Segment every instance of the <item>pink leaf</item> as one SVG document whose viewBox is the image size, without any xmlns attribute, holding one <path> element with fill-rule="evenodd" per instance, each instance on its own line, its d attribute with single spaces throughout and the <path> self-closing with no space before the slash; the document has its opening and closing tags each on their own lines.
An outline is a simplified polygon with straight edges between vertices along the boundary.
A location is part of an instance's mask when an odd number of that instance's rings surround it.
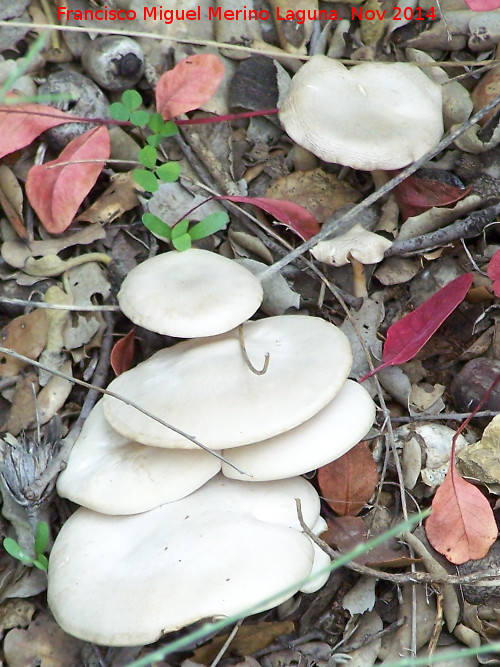
<svg viewBox="0 0 500 667">
<path fill-rule="evenodd" d="M 500 0 L 465 0 L 466 4 L 474 11 L 491 11 L 500 8 Z"/>
<path fill-rule="evenodd" d="M 238 196 L 221 196 L 214 199 L 227 200 L 236 203 L 244 203 L 251 204 L 267 212 L 292 230 L 304 240 L 308 240 L 317 234 L 320 230 L 319 224 L 315 217 L 304 208 L 298 204 L 284 200 L 274 199 L 261 197 L 257 198 Z"/>
<path fill-rule="evenodd" d="M 156 109 L 166 121 L 180 114 L 196 109 L 210 98 L 215 92 L 224 75 L 224 66 L 221 60 L 212 54 L 200 54 L 189 56 L 177 64 L 173 69 L 166 72 L 161 76 L 156 87 Z"/>
<path fill-rule="evenodd" d="M 496 540 L 498 532 L 494 514 L 486 497 L 472 484 L 463 479 L 456 471 L 451 461 L 450 468 L 444 481 L 435 494 L 432 504 L 432 513 L 425 525 L 426 534 L 432 546 L 454 564 L 461 564 L 471 560 L 477 560 L 483 558 Z"/>
<path fill-rule="evenodd" d="M 363 381 L 383 368 L 404 363 L 408 361 L 414 357 L 453 311 L 463 300 L 472 284 L 473 276 L 470 272 L 460 276 L 446 285 L 415 310 L 395 323 L 388 329 L 382 357 L 382 364 L 359 380 Z"/>
<path fill-rule="evenodd" d="M 26 192 L 30 202 L 47 231 L 51 233 L 61 233 L 70 225 L 81 203 L 95 183 L 104 166 L 104 162 L 110 155 L 110 143 L 108 130 L 104 125 L 90 130 L 69 143 L 56 160 L 32 167 L 29 172 L 26 183 Z M 103 162 L 80 162 L 87 160 L 99 160 Z M 78 164 L 64 164 L 71 161 Z"/>
<path fill-rule="evenodd" d="M 490 278 L 493 282 L 493 290 L 496 296 L 500 297 L 500 249 L 493 255 L 488 265 L 487 273 Z"/>
<path fill-rule="evenodd" d="M 0 158 L 29 145 L 41 134 L 48 129 L 75 120 L 70 115 L 48 106 L 33 104 L 25 104 L 23 105 L 8 105 L 0 106 Z"/>
<path fill-rule="evenodd" d="M 414 176 L 410 176 L 393 189 L 394 194 L 404 220 L 409 217 L 417 215 L 433 207 L 444 207 L 452 205 L 469 195 L 472 190 L 472 186 L 461 189 L 443 182 Z"/>
</svg>

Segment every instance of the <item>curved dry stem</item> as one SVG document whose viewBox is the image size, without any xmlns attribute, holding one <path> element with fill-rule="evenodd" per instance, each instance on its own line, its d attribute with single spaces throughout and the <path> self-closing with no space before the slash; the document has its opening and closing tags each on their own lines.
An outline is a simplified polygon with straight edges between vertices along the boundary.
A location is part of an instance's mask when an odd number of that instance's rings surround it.
<svg viewBox="0 0 500 667">
<path fill-rule="evenodd" d="M 270 356 L 268 352 L 265 353 L 264 364 L 262 370 L 259 370 L 254 367 L 250 359 L 246 350 L 244 338 L 243 325 L 241 324 L 238 328 L 238 334 L 240 346 L 244 360 L 247 366 L 252 373 L 259 376 L 264 375 L 267 371 L 269 366 Z"/>
</svg>

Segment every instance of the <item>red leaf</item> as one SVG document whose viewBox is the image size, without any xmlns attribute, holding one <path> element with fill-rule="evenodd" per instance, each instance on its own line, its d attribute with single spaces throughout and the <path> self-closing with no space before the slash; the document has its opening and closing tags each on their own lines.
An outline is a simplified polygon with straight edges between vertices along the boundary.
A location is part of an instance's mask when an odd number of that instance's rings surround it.
<svg viewBox="0 0 500 667">
<path fill-rule="evenodd" d="M 27 146 L 46 130 L 73 120 L 72 116 L 48 106 L 33 104 L 26 104 L 22 105 L 7 105 L 0 106 L 0 158 Z"/>
<path fill-rule="evenodd" d="M 425 525 L 426 533 L 431 545 L 449 561 L 455 564 L 462 564 L 469 560 L 477 560 L 483 558 L 496 540 L 498 532 L 493 512 L 487 499 L 476 487 L 462 478 L 450 464 L 450 469 L 443 482 L 435 494 L 432 504 L 432 513 Z"/>
<path fill-rule="evenodd" d="M 446 285 L 415 310 L 396 322 L 388 329 L 382 357 L 382 364 L 359 380 L 363 381 L 383 368 L 404 363 L 413 358 L 453 311 L 463 300 L 472 284 L 473 276 L 470 272 L 460 276 Z"/>
<path fill-rule="evenodd" d="M 113 371 L 117 376 L 130 369 L 132 366 L 135 348 L 135 335 L 136 327 L 133 327 L 129 333 L 119 340 L 117 342 L 112 348 L 110 356 L 110 361 Z"/>
<path fill-rule="evenodd" d="M 107 160 L 110 154 L 110 142 L 107 128 L 102 126 L 90 130 L 69 143 L 56 160 L 32 167 L 29 172 L 26 183 L 26 193 L 41 222 L 49 233 L 61 233 L 70 225 L 81 203 L 95 183 L 104 166 L 104 162 L 86 162 L 75 164 L 64 164 L 71 161 L 78 161 L 102 159 Z"/>
<path fill-rule="evenodd" d="M 462 189 L 447 184 L 436 180 L 426 179 L 414 176 L 410 176 L 397 186 L 394 190 L 394 194 L 404 220 L 409 217 L 417 215 L 433 207 L 442 207 L 449 206 L 464 198 L 472 191 L 472 186 Z"/>
<path fill-rule="evenodd" d="M 287 226 L 304 240 L 308 240 L 317 234 L 320 230 L 319 224 L 315 217 L 304 208 L 298 204 L 284 200 L 275 199 L 260 197 L 256 198 L 240 196 L 220 196 L 213 199 L 227 200 L 236 203 L 244 203 L 251 204 L 265 211 Z"/>
<path fill-rule="evenodd" d="M 466 4 L 474 11 L 491 11 L 500 8 L 500 0 L 465 0 Z"/>
<path fill-rule="evenodd" d="M 500 297 L 500 249 L 493 255 L 488 265 L 487 273 L 490 278 L 493 282 L 493 290 L 496 296 Z"/>
<path fill-rule="evenodd" d="M 180 114 L 196 109 L 210 98 L 215 92 L 224 75 L 224 65 L 218 57 L 212 54 L 200 54 L 189 56 L 177 64 L 173 69 L 166 72 L 160 77 L 156 87 L 156 109 L 166 121 Z"/>
<path fill-rule="evenodd" d="M 373 495 L 378 482 L 378 475 L 377 468 L 370 450 L 365 442 L 361 442 L 338 459 L 318 469 L 318 482 L 322 495 L 330 507 L 341 516 L 358 514 Z"/>
</svg>

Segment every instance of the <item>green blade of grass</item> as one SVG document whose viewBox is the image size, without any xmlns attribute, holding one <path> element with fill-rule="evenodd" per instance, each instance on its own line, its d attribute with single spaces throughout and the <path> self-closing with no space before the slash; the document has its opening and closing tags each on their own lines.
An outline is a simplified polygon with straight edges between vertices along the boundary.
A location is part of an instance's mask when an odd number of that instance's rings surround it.
<svg viewBox="0 0 500 667">
<path fill-rule="evenodd" d="M 7 78 L 0 89 L 0 104 L 2 103 L 6 95 L 11 89 L 16 80 L 20 78 L 29 68 L 37 56 L 43 49 L 45 46 L 47 38 L 47 33 L 44 32 L 40 34 L 30 47 L 23 60 L 17 63 L 15 68 Z"/>
</svg>

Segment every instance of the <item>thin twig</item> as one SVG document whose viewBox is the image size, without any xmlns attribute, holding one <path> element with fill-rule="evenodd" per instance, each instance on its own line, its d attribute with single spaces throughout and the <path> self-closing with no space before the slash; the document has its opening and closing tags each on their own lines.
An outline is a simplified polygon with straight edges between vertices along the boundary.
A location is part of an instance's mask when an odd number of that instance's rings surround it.
<svg viewBox="0 0 500 667">
<path fill-rule="evenodd" d="M 120 312 L 120 307 L 112 305 L 83 305 L 61 304 L 55 304 L 44 302 L 37 302 L 23 299 L 0 296 L 0 302 L 9 305 L 16 305 L 25 306 L 43 309 L 49 309 L 69 311 L 94 312 L 96 311 L 113 312 Z"/>
<path fill-rule="evenodd" d="M 421 414 L 409 416 L 391 417 L 391 421 L 397 423 L 410 423 L 416 421 L 434 421 L 447 420 L 460 421 L 471 416 L 471 412 L 458 413 L 456 412 L 447 412 L 449 413 L 427 414 Z M 494 417 L 500 414 L 500 411 L 488 410 L 480 411 L 474 414 L 474 418 L 485 417 Z"/>
<path fill-rule="evenodd" d="M 357 563 L 356 561 L 351 561 L 344 566 L 358 573 L 374 577 L 400 585 L 405 584 L 451 584 L 455 585 L 460 584 L 482 586 L 487 586 L 491 585 L 491 580 L 497 580 L 499 577 L 498 573 L 493 573 L 486 571 L 477 572 L 466 575 L 456 575 L 436 576 L 423 572 L 418 571 L 410 573 L 390 573 Z M 301 509 L 300 500 L 296 499 L 298 519 L 303 532 L 333 560 L 342 557 L 343 554 L 333 549 L 310 529 L 304 521 Z"/>
<path fill-rule="evenodd" d="M 244 619 L 240 619 L 235 625 L 221 648 L 212 662 L 210 667 L 215 667 L 220 661 L 224 655 L 237 633 L 242 624 Z"/>
<path fill-rule="evenodd" d="M 420 235 L 416 237 L 396 241 L 384 252 L 384 257 L 398 256 L 430 249 L 436 247 L 441 247 L 457 240 L 461 240 L 478 236 L 484 231 L 485 227 L 491 223 L 497 217 L 500 212 L 500 202 L 493 205 L 472 213 L 465 218 L 457 220 L 451 224 L 435 231 Z"/>
<path fill-rule="evenodd" d="M 159 423 L 163 426 L 185 438 L 208 453 L 235 469 L 240 474 L 244 475 L 247 474 L 225 458 L 219 453 L 202 444 L 196 437 L 189 434 L 153 414 L 133 401 L 124 396 L 68 375 L 18 353 L 13 350 L 2 347 L 0 347 L 0 353 L 5 354 L 57 376 L 67 380 L 70 382 L 98 392 L 103 395 L 109 396 L 116 399 L 137 410 L 146 416 Z"/>
</svg>

